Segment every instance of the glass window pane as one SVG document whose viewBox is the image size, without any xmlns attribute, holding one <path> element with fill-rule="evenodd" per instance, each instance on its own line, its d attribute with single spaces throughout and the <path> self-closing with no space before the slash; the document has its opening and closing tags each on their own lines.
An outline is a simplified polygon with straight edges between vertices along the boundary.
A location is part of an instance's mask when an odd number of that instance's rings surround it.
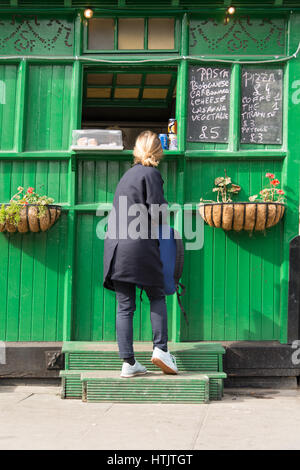
<svg viewBox="0 0 300 470">
<path fill-rule="evenodd" d="M 171 80 L 171 74 L 147 74 L 145 82 L 146 85 L 169 85 Z"/>
<path fill-rule="evenodd" d="M 144 49 L 144 18 L 125 18 L 118 20 L 118 49 Z"/>
<path fill-rule="evenodd" d="M 149 18 L 148 23 L 148 49 L 174 49 L 174 19 L 166 18 Z"/>
<path fill-rule="evenodd" d="M 129 99 L 133 98 L 134 99 L 138 98 L 139 94 L 139 88 L 117 88 L 115 89 L 114 98 L 120 98 Z"/>
<path fill-rule="evenodd" d="M 113 74 L 111 73 L 106 74 L 98 73 L 88 73 L 87 78 L 87 84 L 90 85 L 111 85 L 112 83 Z"/>
<path fill-rule="evenodd" d="M 111 88 L 87 88 L 87 98 L 110 98 L 111 96 Z"/>
<path fill-rule="evenodd" d="M 147 88 L 146 88 L 145 88 L 143 92 L 143 98 L 148 99 L 164 99 L 166 98 L 168 93 L 168 89 Z"/>
<path fill-rule="evenodd" d="M 141 74 L 118 74 L 117 77 L 116 81 L 117 85 L 140 85 L 142 76 Z"/>
<path fill-rule="evenodd" d="M 114 18 L 93 18 L 89 20 L 88 35 L 88 49 L 95 50 L 110 50 L 114 49 Z"/>
</svg>

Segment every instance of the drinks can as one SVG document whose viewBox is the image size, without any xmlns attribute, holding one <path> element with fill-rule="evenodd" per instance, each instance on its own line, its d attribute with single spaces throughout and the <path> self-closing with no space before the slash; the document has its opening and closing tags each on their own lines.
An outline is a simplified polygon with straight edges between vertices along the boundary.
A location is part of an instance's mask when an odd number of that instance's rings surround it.
<svg viewBox="0 0 300 470">
<path fill-rule="evenodd" d="M 168 135 L 166 134 L 159 134 L 158 136 L 161 142 L 162 148 L 163 149 L 168 149 Z"/>
<path fill-rule="evenodd" d="M 168 134 L 173 134 L 177 135 L 177 120 L 173 118 L 171 119 L 169 119 L 168 124 Z"/>
<path fill-rule="evenodd" d="M 177 150 L 178 148 L 177 138 L 177 134 L 169 134 L 169 150 Z"/>
</svg>

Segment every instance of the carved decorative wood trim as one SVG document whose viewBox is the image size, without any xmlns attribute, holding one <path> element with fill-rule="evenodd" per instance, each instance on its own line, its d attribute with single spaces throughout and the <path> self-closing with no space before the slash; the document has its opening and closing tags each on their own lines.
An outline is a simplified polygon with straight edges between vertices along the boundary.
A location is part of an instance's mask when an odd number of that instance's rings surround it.
<svg viewBox="0 0 300 470">
<path fill-rule="evenodd" d="M 285 33 L 286 29 L 286 22 L 284 18 L 251 18 L 248 16 L 239 16 L 241 17 L 232 18 L 228 24 L 224 24 L 224 18 L 220 17 L 216 18 L 191 19 L 190 28 L 190 53 L 195 55 L 212 54 L 262 54 L 281 55 L 286 53 Z"/>
<path fill-rule="evenodd" d="M 73 34 L 73 22 L 66 19 L 47 18 L 43 17 L 39 18 L 35 15 L 21 15 L 17 14 L 8 19 L 0 20 L 0 54 L 53 54 L 58 55 L 72 52 L 74 39 Z"/>
</svg>

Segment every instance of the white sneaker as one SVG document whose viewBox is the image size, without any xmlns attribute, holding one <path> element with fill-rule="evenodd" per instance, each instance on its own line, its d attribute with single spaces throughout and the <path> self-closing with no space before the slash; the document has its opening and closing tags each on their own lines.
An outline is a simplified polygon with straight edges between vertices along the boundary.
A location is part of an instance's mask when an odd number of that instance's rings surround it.
<svg viewBox="0 0 300 470">
<path fill-rule="evenodd" d="M 162 371 L 166 374 L 174 374 L 174 375 L 178 373 L 178 370 L 176 362 L 176 358 L 168 352 L 166 352 L 162 350 L 155 346 L 152 356 L 151 362 L 162 369 Z"/>
<path fill-rule="evenodd" d="M 120 376 L 126 378 L 130 378 L 139 375 L 143 375 L 147 373 L 147 371 L 146 367 L 143 366 L 137 361 L 136 360 L 134 365 L 130 365 L 129 363 L 125 362 L 123 363 L 122 370 Z"/>
</svg>

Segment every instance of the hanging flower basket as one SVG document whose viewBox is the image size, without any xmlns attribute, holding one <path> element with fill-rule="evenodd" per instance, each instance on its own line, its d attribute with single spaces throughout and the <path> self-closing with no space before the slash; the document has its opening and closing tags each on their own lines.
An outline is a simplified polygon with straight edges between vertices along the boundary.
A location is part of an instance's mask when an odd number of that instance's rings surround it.
<svg viewBox="0 0 300 470">
<path fill-rule="evenodd" d="M 20 219 L 17 224 L 7 221 L 4 223 L 0 224 L 0 232 L 4 232 L 6 231 L 12 233 L 16 232 L 25 233 L 30 231 L 33 232 L 47 231 L 51 228 L 61 215 L 61 207 L 57 205 L 43 205 L 43 212 L 40 216 L 39 205 L 37 204 L 27 204 L 21 208 L 19 213 Z M 3 205 L 8 208 L 9 204 L 8 204 Z"/>
<path fill-rule="evenodd" d="M 209 203 L 200 203 L 199 208 L 199 212 L 201 216 L 208 225 L 226 230 L 233 230 L 238 232 L 242 230 L 251 231 L 262 231 L 275 225 L 280 221 L 284 214 L 285 208 L 284 203 L 276 202 L 240 202 L 232 203 L 213 202 Z"/>
<path fill-rule="evenodd" d="M 257 194 L 249 197 L 249 202 L 233 202 L 231 197 L 236 196 L 242 188 L 239 185 L 232 183 L 231 178 L 227 175 L 225 169 L 225 177 L 216 177 L 214 183 L 213 192 L 217 193 L 217 202 L 200 199 L 199 211 L 201 216 L 209 226 L 223 229 L 227 231 L 232 230 L 239 232 L 243 230 L 251 232 L 256 231 L 263 231 L 277 224 L 284 215 L 285 207 L 284 201 L 285 197 L 283 190 L 277 187 L 280 183 L 273 173 L 266 173 L 265 177 L 268 178 L 269 186 L 264 188 Z M 218 199 L 221 198 L 222 202 Z"/>
<path fill-rule="evenodd" d="M 10 200 L 9 204 L 2 204 L 0 207 L 0 232 L 4 232 L 6 231 L 12 233 L 16 232 L 25 233 L 30 231 L 33 232 L 47 231 L 59 219 L 61 212 L 61 207 L 58 205 L 53 205 L 54 199 L 45 195 L 41 196 L 35 192 L 33 187 L 30 187 L 25 191 L 23 187 L 19 185 L 18 191 Z"/>
</svg>

